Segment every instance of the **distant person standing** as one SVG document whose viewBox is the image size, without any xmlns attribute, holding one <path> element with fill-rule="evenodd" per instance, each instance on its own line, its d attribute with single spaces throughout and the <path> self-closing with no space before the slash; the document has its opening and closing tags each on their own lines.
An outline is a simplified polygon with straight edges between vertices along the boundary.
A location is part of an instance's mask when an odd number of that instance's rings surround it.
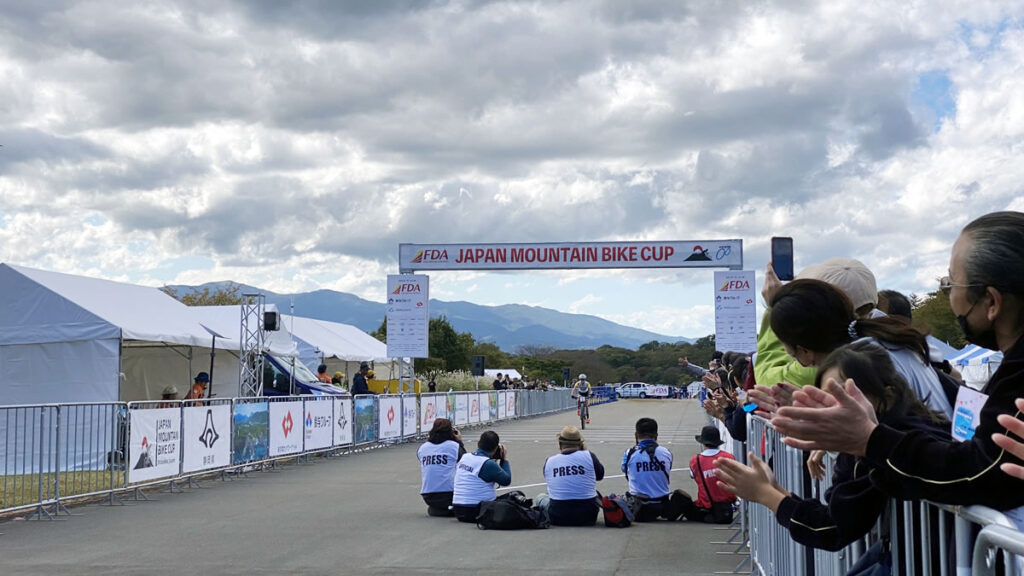
<svg viewBox="0 0 1024 576">
<path fill-rule="evenodd" d="M 172 384 L 165 387 L 162 392 L 162 401 L 158 408 L 171 408 L 176 407 L 178 396 L 178 389 Z"/>
<path fill-rule="evenodd" d="M 353 376 L 351 391 L 352 396 L 372 394 L 374 393 L 368 389 L 366 377 L 369 372 L 369 365 L 365 362 L 360 364 L 359 372 Z"/>
<path fill-rule="evenodd" d="M 428 383 L 428 392 L 431 393 L 435 393 L 436 391 L 436 383 L 434 379 L 435 378 L 431 378 Z"/>
<path fill-rule="evenodd" d="M 504 382 L 501 373 L 497 373 L 496 378 L 492 384 L 494 390 L 500 390 L 504 389 Z"/>
<path fill-rule="evenodd" d="M 322 363 L 318 366 L 317 373 L 317 377 L 320 382 L 325 383 L 331 383 L 331 379 L 327 374 L 327 365 Z"/>
<path fill-rule="evenodd" d="M 184 399 L 189 400 L 201 399 L 205 396 L 206 389 L 210 382 L 210 378 L 208 372 L 199 372 L 196 376 L 190 390 Z"/>
</svg>

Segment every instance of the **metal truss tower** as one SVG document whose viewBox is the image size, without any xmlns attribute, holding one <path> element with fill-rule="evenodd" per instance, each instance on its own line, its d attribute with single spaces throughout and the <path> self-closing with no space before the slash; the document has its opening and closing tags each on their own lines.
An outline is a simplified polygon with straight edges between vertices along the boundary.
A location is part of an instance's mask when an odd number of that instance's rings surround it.
<svg viewBox="0 0 1024 576">
<path fill-rule="evenodd" d="M 243 397 L 257 397 L 263 395 L 264 335 L 263 327 L 265 307 L 265 298 L 264 294 L 243 294 L 245 300 L 241 307 L 241 328 L 239 364 L 239 395 Z"/>
</svg>

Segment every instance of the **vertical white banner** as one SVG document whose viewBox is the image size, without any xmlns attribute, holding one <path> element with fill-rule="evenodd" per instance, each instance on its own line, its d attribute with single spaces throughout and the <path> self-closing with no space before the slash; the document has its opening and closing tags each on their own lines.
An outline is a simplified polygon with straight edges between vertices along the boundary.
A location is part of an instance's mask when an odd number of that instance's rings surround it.
<svg viewBox="0 0 1024 576">
<path fill-rule="evenodd" d="M 506 414 L 508 418 L 512 418 L 516 416 L 516 393 L 513 391 L 508 391 L 506 398 Z"/>
<path fill-rule="evenodd" d="M 180 468 L 180 448 L 181 412 L 179 408 L 164 408 L 162 409 L 133 409 L 129 411 L 130 426 L 128 462 L 130 483 L 141 482 L 157 478 L 178 475 Z"/>
<path fill-rule="evenodd" d="M 402 396 L 403 416 L 402 433 L 403 437 L 415 436 L 418 432 L 417 426 L 418 420 L 418 410 L 416 396 L 411 395 Z"/>
<path fill-rule="evenodd" d="M 429 292 L 429 277 L 425 275 L 401 274 L 387 276 L 386 326 L 387 330 L 387 355 L 392 358 L 406 357 L 417 358 L 428 358 Z"/>
<path fill-rule="evenodd" d="M 349 398 L 336 398 L 334 401 L 334 412 L 333 416 L 334 424 L 334 446 L 340 446 L 352 443 L 352 425 L 353 421 L 352 412 L 352 400 Z"/>
<path fill-rule="evenodd" d="M 379 439 L 383 440 L 397 438 L 401 437 L 401 398 L 392 396 L 380 396 L 378 399 L 378 405 Z"/>
<path fill-rule="evenodd" d="M 464 425 L 469 423 L 469 401 L 468 394 L 460 393 L 455 395 L 455 424 L 458 426 Z"/>
<path fill-rule="evenodd" d="M 439 398 L 443 403 L 443 399 L 432 395 L 422 395 L 420 399 L 420 426 L 424 431 L 428 431 L 433 425 L 434 419 L 444 417 L 438 415 L 437 405 Z"/>
<path fill-rule="evenodd" d="M 481 392 L 478 394 L 479 398 L 479 404 L 480 422 L 486 422 L 490 420 L 490 410 L 489 393 L 485 392 Z"/>
<path fill-rule="evenodd" d="M 720 351 L 753 352 L 756 348 L 756 287 L 754 271 L 746 270 L 737 271 L 716 271 L 714 275 L 715 289 L 715 348 Z"/>
<path fill-rule="evenodd" d="M 183 408 L 183 473 L 231 465 L 231 404 L 219 404 L 211 406 L 192 406 Z"/>
<path fill-rule="evenodd" d="M 301 452 L 303 448 L 303 423 L 304 417 L 302 401 L 290 401 L 288 402 L 270 402 L 268 410 L 269 414 L 269 455 L 273 457 Z"/>
<path fill-rule="evenodd" d="M 305 400 L 304 434 L 304 451 L 325 449 L 331 447 L 334 438 L 333 403 L 329 400 Z"/>
<path fill-rule="evenodd" d="M 508 392 L 506 391 L 498 391 L 498 418 L 503 419 L 507 418 L 507 411 L 506 404 Z"/>
</svg>

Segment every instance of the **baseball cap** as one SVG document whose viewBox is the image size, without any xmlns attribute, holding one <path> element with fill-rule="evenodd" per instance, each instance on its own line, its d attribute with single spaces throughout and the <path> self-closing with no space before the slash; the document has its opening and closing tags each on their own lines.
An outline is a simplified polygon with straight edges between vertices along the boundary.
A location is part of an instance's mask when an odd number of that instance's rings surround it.
<svg viewBox="0 0 1024 576">
<path fill-rule="evenodd" d="M 805 279 L 815 279 L 826 282 L 842 290 L 851 300 L 855 310 L 869 304 L 876 306 L 878 301 L 876 280 L 872 272 L 859 260 L 848 258 L 831 258 L 821 263 L 808 266 L 799 273 L 798 278 Z"/>
<path fill-rule="evenodd" d="M 208 373 L 204 372 L 199 372 L 195 378 L 196 382 L 206 383 L 210 382 L 210 378 Z"/>
</svg>

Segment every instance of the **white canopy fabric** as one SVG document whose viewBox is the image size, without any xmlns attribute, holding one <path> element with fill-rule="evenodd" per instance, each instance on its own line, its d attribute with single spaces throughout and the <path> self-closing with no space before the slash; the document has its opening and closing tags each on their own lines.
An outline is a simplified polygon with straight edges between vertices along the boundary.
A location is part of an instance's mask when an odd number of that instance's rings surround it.
<svg viewBox="0 0 1024 576">
<path fill-rule="evenodd" d="M 390 362 L 385 344 L 354 326 L 330 321 L 287 315 L 282 315 L 282 323 L 290 331 L 298 347 L 300 358 L 304 359 L 313 357 L 334 358 L 348 362 Z"/>
<path fill-rule="evenodd" d="M 521 375 L 517 370 L 513 369 L 484 369 L 484 376 L 489 378 L 493 380 L 497 374 L 508 375 L 511 380 L 520 379 L 521 381 L 522 377 Z"/>
</svg>

